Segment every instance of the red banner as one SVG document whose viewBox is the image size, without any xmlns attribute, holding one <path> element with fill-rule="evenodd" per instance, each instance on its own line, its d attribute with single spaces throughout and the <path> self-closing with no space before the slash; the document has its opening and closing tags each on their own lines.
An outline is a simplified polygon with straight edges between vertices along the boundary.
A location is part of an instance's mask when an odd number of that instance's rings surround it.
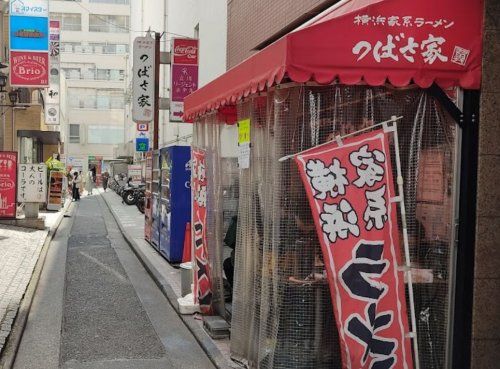
<svg viewBox="0 0 500 369">
<path fill-rule="evenodd" d="M 387 134 L 378 130 L 358 136 L 346 139 L 340 145 L 334 142 L 301 153 L 295 158 L 306 190 L 325 262 L 341 345 L 343 368 L 362 369 L 409 369 L 413 368 L 410 340 L 407 336 L 408 324 L 403 273 L 397 269 L 401 264 L 396 203 L 390 200 L 395 197 Z"/>
<path fill-rule="evenodd" d="M 185 64 L 198 65 L 198 39 L 188 39 L 175 38 L 173 41 L 173 64 Z"/>
<path fill-rule="evenodd" d="M 48 76 L 49 78 L 49 57 L 47 52 L 12 51 L 10 52 L 11 71 L 11 85 L 25 87 L 48 87 L 49 83 Z"/>
<path fill-rule="evenodd" d="M 208 255 L 206 231 L 207 215 L 207 183 L 206 172 L 205 151 L 194 148 L 192 150 L 192 188 L 193 210 L 193 225 L 192 229 L 194 242 L 194 257 L 195 261 L 194 276 L 194 293 L 195 303 L 199 303 L 201 312 L 205 314 L 210 314 L 212 310 L 212 293 L 210 279 L 210 272 L 208 260 Z"/>
<path fill-rule="evenodd" d="M 16 200 L 17 178 L 17 152 L 0 152 L 0 218 L 16 218 Z"/>
</svg>

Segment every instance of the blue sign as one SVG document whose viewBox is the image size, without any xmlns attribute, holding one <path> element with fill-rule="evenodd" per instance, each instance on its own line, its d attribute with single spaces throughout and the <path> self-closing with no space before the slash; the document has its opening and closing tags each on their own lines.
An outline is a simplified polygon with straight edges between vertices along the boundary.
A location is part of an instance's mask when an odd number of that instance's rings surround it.
<svg viewBox="0 0 500 369">
<path fill-rule="evenodd" d="M 48 51 L 49 47 L 49 29 L 48 18 L 43 17 L 10 16 L 10 49 L 13 50 L 38 51 Z"/>
<path fill-rule="evenodd" d="M 147 152 L 149 149 L 149 138 L 136 138 L 136 151 L 139 152 Z"/>
</svg>

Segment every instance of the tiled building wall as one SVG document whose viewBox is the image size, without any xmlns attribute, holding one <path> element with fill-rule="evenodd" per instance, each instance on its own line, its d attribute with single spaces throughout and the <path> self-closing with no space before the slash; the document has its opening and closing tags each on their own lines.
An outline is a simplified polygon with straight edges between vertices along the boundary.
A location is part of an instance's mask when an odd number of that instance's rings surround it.
<svg viewBox="0 0 500 369">
<path fill-rule="evenodd" d="M 500 234 L 500 127 L 499 111 L 500 103 L 500 0 L 486 0 L 485 23 L 483 46 L 484 50 L 483 59 L 483 73 L 481 93 L 480 112 L 478 178 L 477 216 L 473 313 L 472 352 L 472 369 L 489 369 L 498 368 L 500 364 Z"/>
<path fill-rule="evenodd" d="M 248 57 L 255 52 L 255 47 L 275 34 L 287 26 L 294 23 L 299 19 L 303 19 L 316 14 L 316 9 L 327 6 L 336 2 L 335 0 L 233 0 L 228 0 L 228 22 L 227 45 L 227 63 L 228 69 L 234 66 Z"/>
</svg>

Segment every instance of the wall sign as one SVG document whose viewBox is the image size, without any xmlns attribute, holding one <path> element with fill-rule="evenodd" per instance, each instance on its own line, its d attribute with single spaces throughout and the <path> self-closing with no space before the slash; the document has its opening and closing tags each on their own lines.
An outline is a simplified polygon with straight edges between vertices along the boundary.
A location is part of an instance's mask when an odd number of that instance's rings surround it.
<svg viewBox="0 0 500 369">
<path fill-rule="evenodd" d="M 132 91 L 132 120 L 137 123 L 143 123 L 152 122 L 154 115 L 154 96 L 155 70 L 155 39 L 151 37 L 138 37 L 134 40 L 133 47 L 133 82 Z"/>
<path fill-rule="evenodd" d="M 396 202 L 392 201 L 395 196 L 388 137 L 382 129 L 343 140 L 341 147 L 335 141 L 307 151 L 295 157 L 308 198 L 322 250 L 332 297 L 333 304 L 342 354 L 343 368 L 370 369 L 413 368 L 410 343 L 403 272 L 398 268 L 401 264 Z"/>
<path fill-rule="evenodd" d="M 49 86 L 45 91 L 45 123 L 48 125 L 56 125 L 60 124 L 60 45 L 60 22 L 56 20 L 50 20 L 49 48 L 50 62 Z"/>
<path fill-rule="evenodd" d="M 27 203 L 42 203 L 46 202 L 47 196 L 47 166 L 44 164 L 19 164 L 18 177 L 18 184 L 17 201 Z"/>
<path fill-rule="evenodd" d="M 47 86 L 49 81 L 48 75 L 49 61 L 47 52 L 31 52 L 11 51 L 10 56 L 10 66 L 11 70 L 10 77 L 12 86 L 25 87 L 40 87 Z"/>
<path fill-rule="evenodd" d="M 250 167 L 250 160 L 251 148 L 250 135 L 251 123 L 250 119 L 246 119 L 238 122 L 238 164 L 240 169 L 246 169 Z"/>
<path fill-rule="evenodd" d="M 48 0 L 10 0 L 10 14 L 13 15 L 19 16 L 42 17 L 48 17 L 49 11 Z"/>
<path fill-rule="evenodd" d="M 44 51 L 48 51 L 49 44 L 48 25 L 48 18 L 44 17 L 37 17 L 15 16 L 10 15 L 10 46 L 11 50 L 21 50 Z"/>
<path fill-rule="evenodd" d="M 6 152 L 2 151 L 0 154 L 0 218 L 16 218 L 16 209 L 17 171 L 17 152 Z"/>
</svg>

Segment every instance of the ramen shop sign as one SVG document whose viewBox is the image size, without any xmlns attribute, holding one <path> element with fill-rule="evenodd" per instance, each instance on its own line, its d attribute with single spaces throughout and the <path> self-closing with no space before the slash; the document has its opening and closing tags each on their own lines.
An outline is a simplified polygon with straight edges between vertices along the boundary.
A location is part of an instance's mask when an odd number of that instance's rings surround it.
<svg viewBox="0 0 500 369">
<path fill-rule="evenodd" d="M 11 65 L 11 85 L 34 86 L 43 86 L 48 84 L 48 70 L 49 64 L 47 52 L 33 52 L 11 51 L 10 59 Z"/>
</svg>

